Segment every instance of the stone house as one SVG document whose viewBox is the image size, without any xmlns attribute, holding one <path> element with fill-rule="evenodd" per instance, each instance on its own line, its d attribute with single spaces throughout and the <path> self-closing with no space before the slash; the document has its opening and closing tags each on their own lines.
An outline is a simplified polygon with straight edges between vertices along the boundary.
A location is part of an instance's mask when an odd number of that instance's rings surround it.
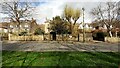
<svg viewBox="0 0 120 68">
<path fill-rule="evenodd" d="M 16 22 L 10 22 L 9 27 L 11 32 L 13 33 L 24 32 L 25 31 L 29 34 L 33 34 L 36 29 L 38 28 L 38 23 L 37 25 L 36 20 L 32 19 L 33 20 L 21 20 L 21 22 L 19 26 L 20 27 L 18 27 Z"/>
<path fill-rule="evenodd" d="M 50 20 L 46 19 L 44 26 L 45 26 L 44 29 L 44 30 L 46 34 L 50 33 L 50 29 L 49 31 L 50 25 Z"/>
<path fill-rule="evenodd" d="M 14 34 L 18 33 L 19 31 L 19 33 L 22 32 L 26 31 L 28 34 L 33 34 L 38 27 L 39 29 L 39 25 L 35 22 L 37 21 L 32 18 L 32 20 L 23 20 L 19 21 L 21 22 L 19 26 L 19 28 L 17 24 L 17 23 L 12 21 L 10 22 L 4 22 L 0 23 L 0 28 L 2 31 L 3 32 L 8 32 L 6 33 L 10 32 Z"/>
<path fill-rule="evenodd" d="M 8 24 L 7 22 L 3 23 L 0 23 L 0 33 L 7 33 L 8 31 L 8 26 L 7 28 Z"/>
</svg>

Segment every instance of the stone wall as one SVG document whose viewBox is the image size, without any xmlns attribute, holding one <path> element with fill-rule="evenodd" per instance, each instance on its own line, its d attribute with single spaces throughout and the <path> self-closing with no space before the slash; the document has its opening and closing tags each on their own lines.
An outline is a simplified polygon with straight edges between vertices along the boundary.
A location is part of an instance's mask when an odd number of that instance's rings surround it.
<svg viewBox="0 0 120 68">
<path fill-rule="evenodd" d="M 120 43 L 120 38 L 116 37 L 105 37 L 105 41 L 107 42 L 114 43 Z"/>
<path fill-rule="evenodd" d="M 43 35 L 33 35 L 31 36 L 10 36 L 9 40 L 14 41 L 18 41 L 16 40 L 21 41 L 40 41 L 44 40 L 43 37 Z"/>
</svg>

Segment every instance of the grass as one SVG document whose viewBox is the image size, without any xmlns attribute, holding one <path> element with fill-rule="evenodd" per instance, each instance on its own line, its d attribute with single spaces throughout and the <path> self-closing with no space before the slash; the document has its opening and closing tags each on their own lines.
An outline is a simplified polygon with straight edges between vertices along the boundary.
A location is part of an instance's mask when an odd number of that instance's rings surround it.
<svg viewBox="0 0 120 68">
<path fill-rule="evenodd" d="M 66 66 L 79 66 L 83 68 L 85 67 L 86 68 L 86 67 L 103 68 L 118 68 L 119 62 L 120 64 L 120 58 L 119 60 L 120 53 L 116 52 L 103 52 L 105 53 L 101 52 L 28 52 L 12 51 L 3 51 L 2 54 L 2 66 L 5 67 L 13 66 L 17 66 L 17 68 L 23 66 L 39 66 L 43 67 L 48 66 L 53 66 L 53 67 L 57 66 L 61 67 Z"/>
</svg>

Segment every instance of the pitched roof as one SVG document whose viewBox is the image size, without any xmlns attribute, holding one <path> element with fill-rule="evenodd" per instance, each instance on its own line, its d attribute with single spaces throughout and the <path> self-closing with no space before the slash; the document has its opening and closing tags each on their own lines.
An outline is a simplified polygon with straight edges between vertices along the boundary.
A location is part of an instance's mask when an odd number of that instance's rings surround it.
<svg viewBox="0 0 120 68">
<path fill-rule="evenodd" d="M 3 23 L 0 23 L 0 28 L 4 28 L 7 29 L 9 24 L 10 23 L 5 22 L 1 22 Z"/>
</svg>

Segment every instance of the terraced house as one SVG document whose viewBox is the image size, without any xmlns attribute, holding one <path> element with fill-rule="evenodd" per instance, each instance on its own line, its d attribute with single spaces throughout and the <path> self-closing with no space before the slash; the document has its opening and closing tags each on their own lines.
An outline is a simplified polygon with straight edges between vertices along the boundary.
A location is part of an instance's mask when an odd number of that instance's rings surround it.
<svg viewBox="0 0 120 68">
<path fill-rule="evenodd" d="M 1 41 L 3 37 L 6 38 L 8 38 L 8 26 L 7 28 L 8 24 L 7 22 L 3 23 L 0 23 L 0 33 Z"/>
<path fill-rule="evenodd" d="M 8 22 L 4 22 L 0 23 L 0 30 L 2 30 L 1 33 L 9 33 L 10 32 L 12 34 L 17 34 L 19 31 L 19 33 L 22 32 L 27 32 L 29 34 L 33 34 L 38 27 L 39 29 L 39 25 L 35 22 L 37 21 L 32 18 L 32 20 L 21 20 L 21 22 L 19 26 L 18 26 L 16 22 L 12 21 Z"/>
<path fill-rule="evenodd" d="M 8 31 L 8 23 L 6 22 L 2 23 L 0 23 L 0 33 L 7 33 Z"/>
<path fill-rule="evenodd" d="M 18 31 L 22 32 L 27 31 L 25 32 L 33 34 L 36 29 L 38 28 L 38 23 L 37 25 L 36 20 L 32 19 L 33 20 L 21 20 L 21 22 L 19 26 L 20 27 L 18 27 L 16 22 L 14 22 L 10 23 L 10 28 L 12 33 L 17 33 Z M 20 28 L 20 29 L 19 30 L 19 28 Z"/>
</svg>

